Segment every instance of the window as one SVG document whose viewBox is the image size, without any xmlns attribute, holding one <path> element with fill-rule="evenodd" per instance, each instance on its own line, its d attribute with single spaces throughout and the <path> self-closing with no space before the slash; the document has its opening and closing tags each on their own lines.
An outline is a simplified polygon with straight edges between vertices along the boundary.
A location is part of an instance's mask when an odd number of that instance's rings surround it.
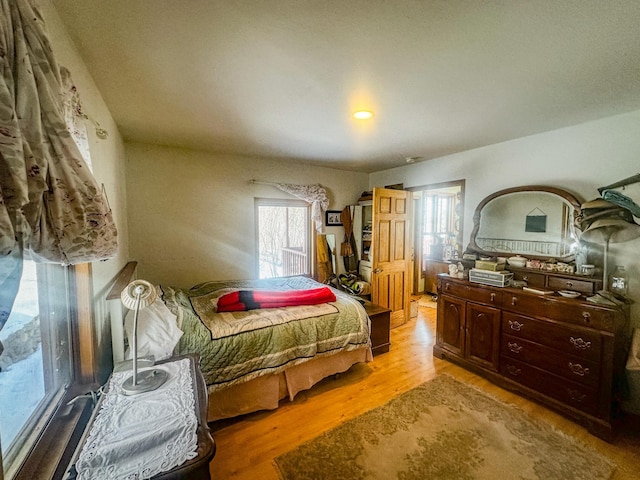
<svg viewBox="0 0 640 480">
<path fill-rule="evenodd" d="M 302 201 L 269 199 L 256 199 L 257 251 L 257 273 L 260 278 L 269 278 L 310 273 L 310 209 L 308 203 Z"/>
<path fill-rule="evenodd" d="M 456 221 L 454 208 L 455 204 L 456 195 L 448 193 L 429 193 L 424 196 L 424 204 L 423 209 L 424 215 L 423 222 L 423 251 L 429 258 L 451 258 L 455 256 L 452 251 L 445 252 L 445 248 L 454 248 L 457 240 Z"/>
<path fill-rule="evenodd" d="M 463 252 L 462 233 L 465 180 L 455 180 L 441 183 L 419 186 L 409 188 L 413 191 L 415 222 L 414 239 L 415 255 L 413 285 L 414 293 L 424 292 L 426 287 L 430 293 L 435 286 L 436 274 L 442 266 L 443 261 L 459 258 Z"/>
<path fill-rule="evenodd" d="M 36 264 L 31 261 L 24 261 L 19 291 L 6 325 L 0 332 L 0 338 L 5 348 L 0 358 L 0 440 L 4 472 L 9 479 L 22 460 L 25 452 L 33 444 L 52 410 L 72 380 L 72 356 L 71 345 L 69 269 L 60 265 Z"/>
</svg>

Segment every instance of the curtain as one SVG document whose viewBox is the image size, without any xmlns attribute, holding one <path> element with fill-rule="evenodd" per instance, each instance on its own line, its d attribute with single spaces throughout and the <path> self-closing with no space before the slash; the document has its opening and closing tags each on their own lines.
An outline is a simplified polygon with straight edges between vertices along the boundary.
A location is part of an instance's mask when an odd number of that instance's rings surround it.
<svg viewBox="0 0 640 480">
<path fill-rule="evenodd" d="M 278 183 L 276 185 L 279 189 L 311 204 L 311 215 L 316 226 L 316 230 L 319 234 L 323 232 L 323 212 L 329 207 L 329 202 L 325 188 L 318 184 L 308 185 L 284 184 Z"/>
<path fill-rule="evenodd" d="M 63 103 L 63 84 L 60 69 L 54 57 L 41 15 L 31 0 L 0 0 L 0 304 L 0 330 L 11 312 L 21 273 L 22 256 L 41 262 L 73 264 L 110 258 L 117 252 L 117 232 L 106 198 L 87 166 L 65 123 Z"/>
</svg>

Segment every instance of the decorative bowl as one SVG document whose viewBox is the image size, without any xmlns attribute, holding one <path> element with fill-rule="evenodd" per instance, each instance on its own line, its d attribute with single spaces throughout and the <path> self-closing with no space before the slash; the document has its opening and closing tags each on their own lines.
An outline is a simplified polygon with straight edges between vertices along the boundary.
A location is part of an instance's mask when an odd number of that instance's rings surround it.
<svg viewBox="0 0 640 480">
<path fill-rule="evenodd" d="M 515 256 L 513 257 L 509 257 L 507 260 L 509 265 L 513 265 L 512 266 L 521 268 L 525 267 L 527 259 L 523 257 L 519 256 Z"/>
<path fill-rule="evenodd" d="M 557 293 L 564 297 L 569 298 L 576 298 L 580 296 L 581 294 L 580 292 L 569 290 L 561 290 Z"/>
</svg>

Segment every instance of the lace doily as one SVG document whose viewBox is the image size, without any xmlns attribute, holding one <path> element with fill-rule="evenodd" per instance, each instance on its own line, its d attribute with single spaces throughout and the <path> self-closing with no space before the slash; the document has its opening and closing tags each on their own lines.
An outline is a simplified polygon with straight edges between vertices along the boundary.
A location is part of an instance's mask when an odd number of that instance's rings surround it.
<svg viewBox="0 0 640 480">
<path fill-rule="evenodd" d="M 156 390 L 131 396 L 124 395 L 121 385 L 131 375 L 131 371 L 113 373 L 108 391 L 102 399 L 101 408 L 95 418 L 85 444 L 76 463 L 79 480 L 123 479 L 130 480 L 141 480 L 169 470 L 197 456 L 197 419 L 189 358 L 152 367 L 167 370 L 168 380 Z"/>
</svg>

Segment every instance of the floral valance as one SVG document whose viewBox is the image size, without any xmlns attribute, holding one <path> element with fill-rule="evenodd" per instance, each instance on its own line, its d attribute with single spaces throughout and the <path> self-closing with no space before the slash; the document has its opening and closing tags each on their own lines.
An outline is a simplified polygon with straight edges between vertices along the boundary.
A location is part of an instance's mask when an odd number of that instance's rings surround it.
<svg viewBox="0 0 640 480">
<path fill-rule="evenodd" d="M 6 282 L 15 283 L 17 257 L 22 255 L 40 262 L 71 264 L 105 259 L 114 255 L 117 249 L 117 233 L 110 209 L 102 191 L 86 164 L 66 124 L 63 103 L 63 84 L 60 67 L 55 60 L 42 17 L 32 0 L 0 0 L 0 286 L 7 287 Z M 11 306 L 4 295 L 0 295 L 0 329 L 3 324 L 3 315 L 10 313 Z"/>
<path fill-rule="evenodd" d="M 319 232 L 323 232 L 323 212 L 329 207 L 329 201 L 326 194 L 326 190 L 320 184 L 307 185 L 285 184 L 280 183 L 276 184 L 279 189 L 296 197 L 306 201 L 312 205 L 311 214 L 316 226 L 316 230 Z"/>
</svg>

